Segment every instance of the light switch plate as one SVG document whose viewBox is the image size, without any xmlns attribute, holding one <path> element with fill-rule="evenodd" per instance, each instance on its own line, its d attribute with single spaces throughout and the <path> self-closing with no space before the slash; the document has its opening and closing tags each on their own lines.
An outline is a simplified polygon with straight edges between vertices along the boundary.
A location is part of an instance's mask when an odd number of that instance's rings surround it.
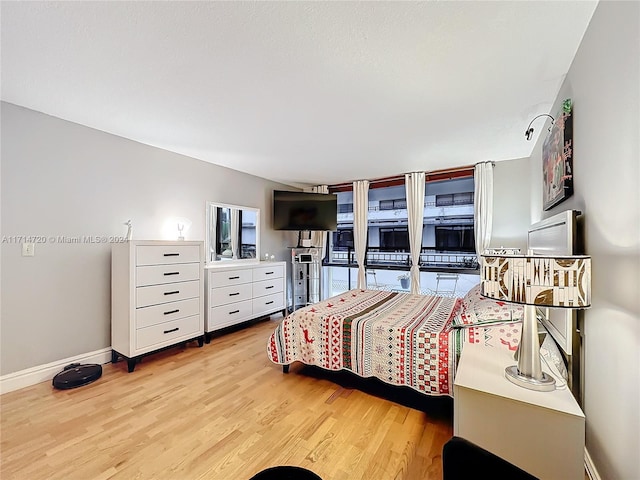
<svg viewBox="0 0 640 480">
<path fill-rule="evenodd" d="M 23 243 L 22 246 L 22 256 L 34 256 L 35 254 L 35 244 L 33 243 Z"/>
</svg>

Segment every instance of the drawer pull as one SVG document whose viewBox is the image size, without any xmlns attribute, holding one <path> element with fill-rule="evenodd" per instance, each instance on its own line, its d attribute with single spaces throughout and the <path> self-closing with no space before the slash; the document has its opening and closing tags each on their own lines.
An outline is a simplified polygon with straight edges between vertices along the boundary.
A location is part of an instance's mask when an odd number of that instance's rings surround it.
<svg viewBox="0 0 640 480">
<path fill-rule="evenodd" d="M 228 313 L 231 314 L 229 315 L 238 313 L 241 311 L 239 310 L 235 310 Z"/>
<path fill-rule="evenodd" d="M 269 272 L 265 272 L 265 275 L 270 275 L 276 273 L 272 271 Z"/>
<path fill-rule="evenodd" d="M 174 328 L 169 330 L 165 330 L 164 333 L 165 334 L 171 333 L 179 330 L 179 327 Z"/>
<path fill-rule="evenodd" d="M 172 310 L 170 311 L 164 312 L 164 315 L 167 315 L 177 313 L 181 310 L 177 309 L 174 309 L 176 310 Z"/>
<path fill-rule="evenodd" d="M 166 253 L 162 255 L 164 255 L 164 257 L 180 256 L 179 255 L 181 254 L 177 253 Z"/>
<path fill-rule="evenodd" d="M 238 279 L 241 277 L 239 276 L 234 276 L 232 277 L 228 277 L 229 280 L 233 280 Z"/>
<path fill-rule="evenodd" d="M 177 291 L 172 291 L 168 292 L 164 292 L 165 297 L 167 295 L 179 294 L 181 292 Z"/>
<path fill-rule="evenodd" d="M 268 301 L 270 302 L 266 302 L 265 305 L 273 304 L 275 302 L 273 301 Z"/>
<path fill-rule="evenodd" d="M 163 273 L 164 276 L 177 275 L 179 275 L 180 272 L 167 272 Z"/>
<path fill-rule="evenodd" d="M 266 286 L 265 289 L 271 289 L 275 287 L 272 285 L 268 286 Z"/>
<path fill-rule="evenodd" d="M 240 292 L 236 292 L 234 293 L 230 293 L 229 296 L 235 296 L 240 295 Z"/>
</svg>

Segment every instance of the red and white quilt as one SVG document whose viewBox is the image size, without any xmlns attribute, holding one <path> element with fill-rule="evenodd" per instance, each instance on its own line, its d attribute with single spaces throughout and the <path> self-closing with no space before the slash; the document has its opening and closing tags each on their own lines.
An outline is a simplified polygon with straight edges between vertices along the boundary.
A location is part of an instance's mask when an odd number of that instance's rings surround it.
<svg viewBox="0 0 640 480">
<path fill-rule="evenodd" d="M 389 384 L 407 386 L 429 395 L 453 395 L 453 382 L 460 346 L 461 331 L 452 329 L 452 318 L 460 305 L 460 299 L 370 290 L 351 290 L 340 295 L 296 311 L 284 319 L 269 339 L 267 349 L 269 358 L 276 364 L 287 365 L 297 361 L 331 370 L 348 370 L 362 377 L 375 377 Z"/>
</svg>

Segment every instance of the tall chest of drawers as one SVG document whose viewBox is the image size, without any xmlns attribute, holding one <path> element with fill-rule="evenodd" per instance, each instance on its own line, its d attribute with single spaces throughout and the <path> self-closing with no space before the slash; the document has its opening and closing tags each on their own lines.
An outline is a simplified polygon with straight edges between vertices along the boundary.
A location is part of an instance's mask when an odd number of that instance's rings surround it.
<svg viewBox="0 0 640 480">
<path fill-rule="evenodd" d="M 257 318 L 281 311 L 286 315 L 286 262 L 263 262 L 258 264 L 244 265 L 217 265 L 207 267 L 207 314 L 205 327 L 206 341 L 209 342 L 211 332 L 249 320 Z"/>
<path fill-rule="evenodd" d="M 112 361 L 116 362 L 121 356 L 127 360 L 129 373 L 133 371 L 136 363 L 142 356 L 174 345 L 196 339 L 201 347 L 204 341 L 204 286 L 203 269 L 204 247 L 203 242 L 182 241 L 178 242 L 162 241 L 132 241 L 112 245 L 112 302 L 111 325 Z"/>
</svg>

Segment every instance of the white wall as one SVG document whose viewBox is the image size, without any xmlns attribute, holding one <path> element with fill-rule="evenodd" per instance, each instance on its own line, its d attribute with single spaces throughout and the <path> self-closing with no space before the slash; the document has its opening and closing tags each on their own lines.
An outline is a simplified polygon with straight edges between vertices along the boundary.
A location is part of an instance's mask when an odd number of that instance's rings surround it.
<svg viewBox="0 0 640 480">
<path fill-rule="evenodd" d="M 640 190 L 640 3 L 607 1 L 599 3 L 551 112 L 557 112 L 563 99 L 572 98 L 574 103 L 574 195 L 548 212 L 542 211 L 542 174 L 541 137 L 531 158 L 531 213 L 532 222 L 571 208 L 584 212 L 585 249 L 592 257 L 592 308 L 584 312 L 584 365 L 583 406 L 586 416 L 586 447 L 602 479 L 635 480 L 640 478 L 640 333 Z"/>
<path fill-rule="evenodd" d="M 292 241 L 290 234 L 271 230 L 272 189 L 289 189 L 280 184 L 145 145 L 3 102 L 1 106 L 2 136 L 1 218 L 2 232 L 2 297 L 0 327 L 0 374 L 5 374 L 105 348 L 110 346 L 110 246 L 106 244 L 64 244 L 51 242 L 48 237 L 94 235 L 125 235 L 124 221 L 133 219 L 133 239 L 164 239 L 178 236 L 172 222 L 166 229 L 164 223 L 171 217 L 186 217 L 194 223 L 185 235 L 187 240 L 205 240 L 205 201 L 215 201 L 261 208 L 261 249 L 285 260 Z M 20 245 L 9 241 L 13 235 L 43 236 L 47 242 L 36 244 L 34 257 L 22 257 Z"/>
</svg>

